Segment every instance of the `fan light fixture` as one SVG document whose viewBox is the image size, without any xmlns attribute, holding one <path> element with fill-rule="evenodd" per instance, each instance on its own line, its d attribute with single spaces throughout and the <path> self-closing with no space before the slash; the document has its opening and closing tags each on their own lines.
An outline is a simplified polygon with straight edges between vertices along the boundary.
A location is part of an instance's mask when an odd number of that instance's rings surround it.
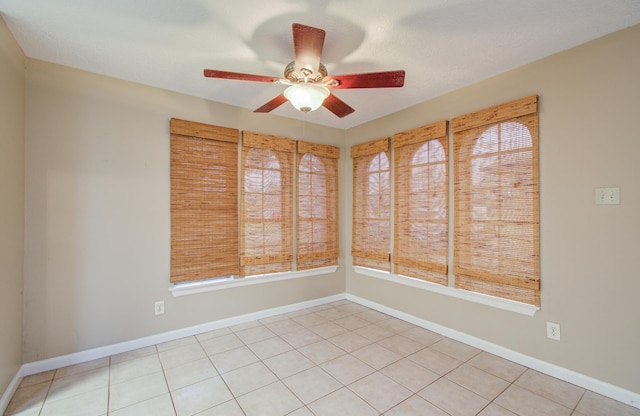
<svg viewBox="0 0 640 416">
<path fill-rule="evenodd" d="M 289 101 L 297 110 L 305 113 L 313 111 L 322 106 L 340 118 L 344 117 L 356 111 L 329 90 L 336 89 L 403 87 L 406 72 L 402 70 L 329 76 L 326 68 L 321 60 L 326 31 L 294 22 L 292 26 L 294 59 L 285 67 L 284 78 L 209 69 L 204 70 L 204 77 L 287 85 L 287 89 L 254 111 L 258 113 L 269 113 Z"/>
<path fill-rule="evenodd" d="M 320 85 L 305 83 L 291 85 L 284 91 L 284 95 L 296 109 L 302 112 L 310 112 L 319 108 L 330 93 L 327 87 Z"/>
</svg>

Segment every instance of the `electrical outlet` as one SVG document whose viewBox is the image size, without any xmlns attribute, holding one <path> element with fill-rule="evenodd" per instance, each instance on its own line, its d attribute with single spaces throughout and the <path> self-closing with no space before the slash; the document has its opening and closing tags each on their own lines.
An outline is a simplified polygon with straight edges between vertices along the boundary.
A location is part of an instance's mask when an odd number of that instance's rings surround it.
<svg viewBox="0 0 640 416">
<path fill-rule="evenodd" d="M 595 188 L 595 203 L 599 205 L 602 204 L 606 204 L 608 205 L 613 204 L 615 205 L 620 204 L 620 188 L 616 187 L 609 188 Z"/>
<path fill-rule="evenodd" d="M 551 339 L 558 340 L 558 341 L 561 339 L 560 324 L 558 323 L 551 322 L 547 322 L 547 337 Z"/>
<path fill-rule="evenodd" d="M 154 309 L 155 311 L 155 315 L 160 315 L 165 313 L 165 310 L 164 301 L 158 301 L 156 302 L 155 303 Z"/>
</svg>

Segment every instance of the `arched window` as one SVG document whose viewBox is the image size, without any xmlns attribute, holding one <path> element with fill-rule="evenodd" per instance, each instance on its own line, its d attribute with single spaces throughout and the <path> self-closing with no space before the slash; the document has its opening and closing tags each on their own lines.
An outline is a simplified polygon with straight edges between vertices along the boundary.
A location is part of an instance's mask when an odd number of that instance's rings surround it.
<svg viewBox="0 0 640 416">
<path fill-rule="evenodd" d="M 491 109 L 495 122 L 482 124 L 457 132 L 454 137 L 456 157 L 456 181 L 455 185 L 456 217 L 455 225 L 456 286 L 463 288 L 539 305 L 539 217 L 537 111 L 537 97 L 522 103 L 522 114 L 513 114 L 514 105 L 509 106 L 509 115 L 500 120 L 501 108 Z"/>
<path fill-rule="evenodd" d="M 391 193 L 389 151 L 389 142 L 387 138 L 372 142 L 352 147 L 352 154 L 354 170 L 354 184 L 352 254 L 354 258 L 354 265 L 374 268 L 389 271 L 390 267 L 389 257 L 390 237 L 390 215 Z"/>
<path fill-rule="evenodd" d="M 337 163 L 339 156 L 339 148 L 335 147 L 315 144 L 311 145 L 301 140 L 298 144 L 297 221 L 297 266 L 298 270 L 337 264 L 338 254 L 337 202 L 338 200 Z"/>
<path fill-rule="evenodd" d="M 245 133 L 243 137 L 242 173 L 241 226 L 241 272 L 242 276 L 279 272 L 291 270 L 292 252 L 291 236 L 292 232 L 292 196 L 291 185 L 294 142 L 288 139 Z"/>
<path fill-rule="evenodd" d="M 426 280 L 445 285 L 448 283 L 447 274 L 448 250 L 448 179 L 447 134 L 446 121 L 397 134 L 393 138 L 395 173 L 395 192 L 394 253 L 393 260 L 395 273 Z"/>
</svg>

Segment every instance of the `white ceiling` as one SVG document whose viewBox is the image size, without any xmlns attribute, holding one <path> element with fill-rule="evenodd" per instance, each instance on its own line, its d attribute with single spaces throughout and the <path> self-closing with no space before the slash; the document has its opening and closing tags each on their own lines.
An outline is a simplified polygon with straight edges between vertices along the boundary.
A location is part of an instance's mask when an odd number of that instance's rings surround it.
<svg viewBox="0 0 640 416">
<path fill-rule="evenodd" d="M 335 94 L 357 111 L 341 120 L 324 108 L 307 115 L 307 122 L 347 129 L 618 30 L 640 23 L 640 0 L 253 0 L 0 0 L 0 13 L 27 56 L 114 77 L 175 91 L 253 110 L 283 92 L 284 86 L 253 82 L 205 78 L 202 70 L 206 68 L 280 77 L 287 63 L 293 60 L 291 24 L 295 22 L 324 29 L 326 34 L 322 61 L 331 75 L 405 69 L 406 77 L 404 88 L 337 90 Z M 286 103 L 272 112 L 282 116 L 302 119 L 303 115 Z"/>
</svg>

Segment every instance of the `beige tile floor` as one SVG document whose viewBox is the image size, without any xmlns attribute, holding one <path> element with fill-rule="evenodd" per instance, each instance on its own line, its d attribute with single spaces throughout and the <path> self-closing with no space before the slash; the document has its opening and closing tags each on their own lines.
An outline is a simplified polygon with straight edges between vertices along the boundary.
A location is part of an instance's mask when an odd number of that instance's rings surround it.
<svg viewBox="0 0 640 416">
<path fill-rule="evenodd" d="M 258 416 L 326 416 L 330 415 L 449 416 L 640 416 L 640 410 L 612 400 L 400 320 L 348 301 L 339 301 L 145 348 L 24 378 L 7 409 L 6 415 L 98 415 Z"/>
</svg>

